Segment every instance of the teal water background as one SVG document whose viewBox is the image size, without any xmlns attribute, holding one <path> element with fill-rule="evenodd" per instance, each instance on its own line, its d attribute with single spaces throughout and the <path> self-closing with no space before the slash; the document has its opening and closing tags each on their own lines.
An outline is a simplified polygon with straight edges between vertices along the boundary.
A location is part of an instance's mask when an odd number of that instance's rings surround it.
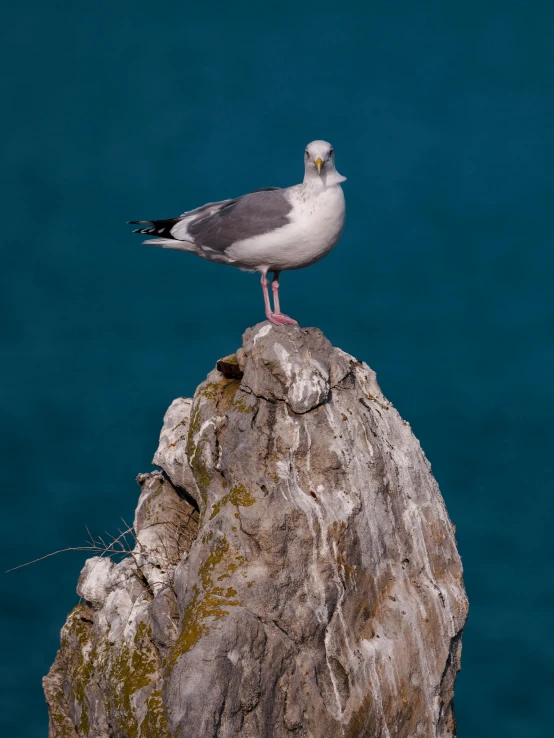
<svg viewBox="0 0 554 738">
<path fill-rule="evenodd" d="M 282 308 L 305 324 L 319 326 L 334 344 L 371 364 L 385 393 L 411 425 L 430 459 L 456 529 L 471 607 L 455 701 L 460 738 L 544 738 L 551 735 L 554 649 L 552 637 L 553 416 L 554 64 L 554 4 L 543 2 L 243 4 L 196 4 L 160 2 L 41 2 L 29 0 L 4 8 L 2 34 L 2 291 L 2 561 L 6 568 L 60 548 L 83 544 L 86 524 L 93 532 L 116 531 L 122 517 L 131 520 L 137 497 L 136 473 L 148 471 L 165 409 L 176 395 L 190 396 L 218 358 L 238 348 L 243 330 L 264 318 L 258 278 L 187 255 L 142 247 L 124 224 L 127 219 L 172 216 L 200 204 L 270 185 L 286 186 L 301 181 L 303 146 L 316 137 L 332 141 L 345 183 L 348 222 L 341 243 L 327 259 L 308 270 L 282 275 Z M 40 681 L 54 659 L 65 615 L 77 601 L 74 587 L 85 556 L 68 553 L 0 578 L 2 590 L 0 735 L 32 738 L 47 736 L 47 718 Z"/>
</svg>

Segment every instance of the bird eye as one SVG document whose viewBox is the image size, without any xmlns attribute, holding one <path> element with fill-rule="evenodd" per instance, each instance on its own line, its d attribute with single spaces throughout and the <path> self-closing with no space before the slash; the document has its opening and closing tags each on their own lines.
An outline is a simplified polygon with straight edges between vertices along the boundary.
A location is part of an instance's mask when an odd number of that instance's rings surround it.
<svg viewBox="0 0 554 738">
<path fill-rule="evenodd" d="M 332 147 L 329 152 L 329 156 L 332 156 L 334 154 L 334 150 Z"/>
<path fill-rule="evenodd" d="M 308 157 L 309 159 L 309 151 L 306 149 L 305 154 L 307 159 Z"/>
</svg>

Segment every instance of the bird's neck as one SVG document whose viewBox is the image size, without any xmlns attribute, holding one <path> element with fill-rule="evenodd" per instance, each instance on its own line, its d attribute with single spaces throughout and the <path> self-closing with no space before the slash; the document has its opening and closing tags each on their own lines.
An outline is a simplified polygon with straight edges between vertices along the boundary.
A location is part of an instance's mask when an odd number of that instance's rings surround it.
<svg viewBox="0 0 554 738">
<path fill-rule="evenodd" d="M 325 189 L 329 187 L 335 186 L 347 180 L 334 169 L 328 172 L 324 170 L 319 175 L 315 172 L 306 171 L 303 183 L 306 187 L 316 191 Z"/>
</svg>

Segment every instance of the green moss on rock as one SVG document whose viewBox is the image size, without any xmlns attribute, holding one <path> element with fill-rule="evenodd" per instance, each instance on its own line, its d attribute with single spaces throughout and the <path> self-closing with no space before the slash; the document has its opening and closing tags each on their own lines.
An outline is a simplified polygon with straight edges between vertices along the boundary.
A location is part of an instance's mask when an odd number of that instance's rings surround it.
<svg viewBox="0 0 554 738">
<path fill-rule="evenodd" d="M 235 412 L 244 413 L 253 413 L 254 407 L 251 405 L 246 404 L 244 397 L 238 397 L 240 398 L 233 403 L 232 408 Z"/>
<path fill-rule="evenodd" d="M 200 408 L 196 404 L 193 408 L 190 421 L 189 431 L 187 439 L 186 453 L 190 466 L 193 471 L 195 479 L 198 485 L 204 504 L 207 500 L 206 490 L 209 486 L 211 482 L 212 476 L 209 470 L 203 461 L 202 450 L 205 441 L 199 440 L 197 444 L 194 437 L 199 433 L 201 426 Z"/>
</svg>

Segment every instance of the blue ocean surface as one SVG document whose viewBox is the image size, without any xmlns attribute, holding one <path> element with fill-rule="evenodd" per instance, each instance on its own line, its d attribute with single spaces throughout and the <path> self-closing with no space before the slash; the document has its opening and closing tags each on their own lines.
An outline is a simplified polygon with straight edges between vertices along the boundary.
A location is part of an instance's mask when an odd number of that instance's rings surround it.
<svg viewBox="0 0 554 738">
<path fill-rule="evenodd" d="M 455 701 L 460 738 L 545 738 L 552 735 L 551 701 L 554 685 L 552 541 L 553 497 L 554 163 L 554 4 L 545 2 L 299 3 L 180 4 L 165 2 L 23 2 L 4 7 L 2 29 L 2 238 L 2 561 L 5 569 L 64 547 L 84 545 L 86 524 L 94 533 L 114 532 L 132 518 L 138 492 L 135 474 L 149 470 L 165 410 L 176 395 L 190 396 L 218 358 L 238 348 L 243 330 L 265 318 L 258 277 L 180 253 L 142 247 L 125 220 L 173 216 L 198 205 L 270 185 L 285 186 L 301 181 L 305 143 L 319 137 L 334 143 L 338 170 L 346 176 L 347 225 L 340 244 L 330 256 L 310 269 L 281 275 L 282 309 L 374 368 L 384 392 L 412 426 L 432 464 L 456 530 L 471 607 Z M 0 736 L 46 738 L 48 718 L 40 682 L 55 657 L 64 617 L 78 600 L 74 588 L 86 554 L 69 552 L 1 576 Z"/>
</svg>

